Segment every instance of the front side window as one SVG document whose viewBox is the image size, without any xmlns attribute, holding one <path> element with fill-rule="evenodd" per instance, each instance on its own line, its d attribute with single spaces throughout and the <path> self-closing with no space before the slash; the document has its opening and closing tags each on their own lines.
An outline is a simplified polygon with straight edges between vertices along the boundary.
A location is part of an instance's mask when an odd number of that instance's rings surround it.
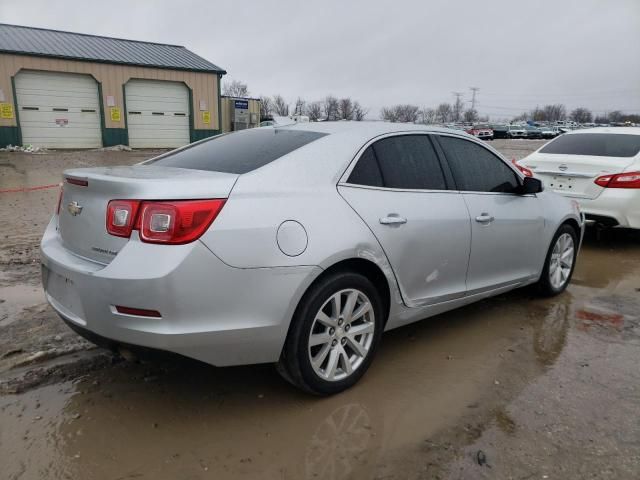
<svg viewBox="0 0 640 480">
<path fill-rule="evenodd" d="M 574 155 L 599 156 L 622 157 L 632 157 L 636 155 L 640 152 L 640 135 L 622 134 L 592 133 L 580 133 L 564 135 L 559 137 L 542 148 L 539 153 L 553 154 Z"/>
<path fill-rule="evenodd" d="M 514 171 L 499 158 L 487 149 L 473 142 L 464 139 L 445 136 L 441 136 L 440 141 L 455 179 L 458 189 L 462 191 L 510 193 L 515 191 L 519 185 L 518 178 Z"/>
<path fill-rule="evenodd" d="M 349 178 L 348 182 L 354 184 L 402 189 L 443 190 L 447 188 L 443 172 L 438 157 L 429 137 L 425 135 L 404 135 L 385 138 L 378 141 L 366 149 L 356 165 Z"/>
</svg>

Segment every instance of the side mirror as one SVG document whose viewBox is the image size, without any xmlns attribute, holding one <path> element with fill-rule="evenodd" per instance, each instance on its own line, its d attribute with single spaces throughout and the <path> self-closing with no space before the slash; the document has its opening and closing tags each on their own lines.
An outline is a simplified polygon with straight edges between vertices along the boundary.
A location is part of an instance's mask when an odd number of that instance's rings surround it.
<svg viewBox="0 0 640 480">
<path fill-rule="evenodd" d="M 543 185 L 542 181 L 536 178 L 532 177 L 524 177 L 523 182 L 520 188 L 518 193 L 523 194 L 533 194 L 538 193 L 543 191 Z"/>
</svg>

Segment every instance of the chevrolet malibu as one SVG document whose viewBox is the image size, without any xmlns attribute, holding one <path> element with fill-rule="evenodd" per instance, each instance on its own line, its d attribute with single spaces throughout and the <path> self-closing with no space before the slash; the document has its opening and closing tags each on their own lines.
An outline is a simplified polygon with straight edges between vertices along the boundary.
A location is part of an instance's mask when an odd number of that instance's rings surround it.
<svg viewBox="0 0 640 480">
<path fill-rule="evenodd" d="M 100 344 L 141 346 L 171 351 L 218 366 L 271 362 L 293 384 L 313 394 L 333 394 L 354 385 L 368 369 L 379 344 L 382 332 L 522 286 L 535 284 L 544 295 L 560 294 L 570 281 L 583 232 L 583 217 L 576 203 L 543 189 L 540 180 L 527 177 L 487 145 L 462 132 L 431 127 L 373 122 L 331 122 L 260 128 L 212 137 L 130 167 L 74 169 L 65 172 L 57 213 L 48 225 L 41 244 L 43 282 L 47 300 L 70 327 Z"/>
</svg>

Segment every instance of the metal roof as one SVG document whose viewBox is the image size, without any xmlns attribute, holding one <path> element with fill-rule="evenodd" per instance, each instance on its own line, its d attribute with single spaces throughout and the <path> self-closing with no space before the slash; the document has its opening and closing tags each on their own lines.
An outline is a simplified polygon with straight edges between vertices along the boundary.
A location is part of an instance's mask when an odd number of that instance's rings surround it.
<svg viewBox="0 0 640 480">
<path fill-rule="evenodd" d="M 208 72 L 226 74 L 225 70 L 204 59 L 182 46 L 122 39 L 46 29 L 5 24 L 0 23 L 0 52 L 97 62 L 182 70 Z"/>
</svg>

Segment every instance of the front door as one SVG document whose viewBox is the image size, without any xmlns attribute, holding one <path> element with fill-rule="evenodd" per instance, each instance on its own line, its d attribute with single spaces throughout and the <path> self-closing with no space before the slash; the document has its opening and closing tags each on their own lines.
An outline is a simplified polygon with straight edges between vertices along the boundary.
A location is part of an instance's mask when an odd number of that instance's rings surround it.
<svg viewBox="0 0 640 480">
<path fill-rule="evenodd" d="M 471 218 L 472 240 L 467 279 L 468 294 L 479 293 L 526 280 L 539 272 L 540 240 L 544 227 L 544 218 L 536 195 L 520 195 L 515 193 L 520 183 L 516 171 L 490 150 L 476 142 L 458 137 L 441 135 L 439 140 L 453 174 L 458 189 L 466 204 Z"/>
</svg>

